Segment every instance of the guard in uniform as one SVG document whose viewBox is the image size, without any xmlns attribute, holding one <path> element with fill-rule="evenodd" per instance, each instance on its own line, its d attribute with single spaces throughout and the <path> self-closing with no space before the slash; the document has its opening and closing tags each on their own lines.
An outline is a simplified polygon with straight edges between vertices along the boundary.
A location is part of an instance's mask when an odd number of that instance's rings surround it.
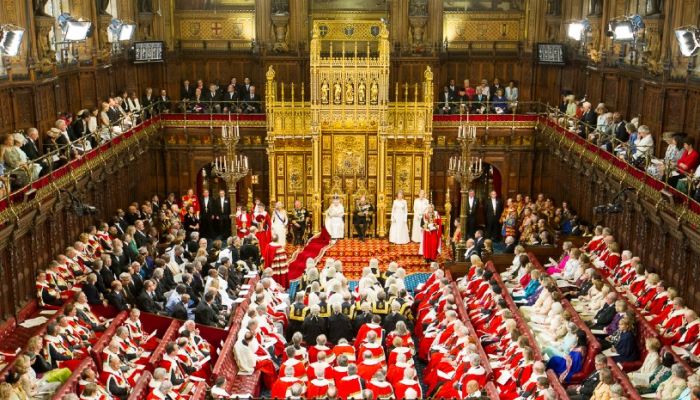
<svg viewBox="0 0 700 400">
<path fill-rule="evenodd" d="M 301 332 L 304 321 L 306 317 L 309 312 L 309 308 L 304 304 L 304 293 L 297 293 L 294 303 L 290 306 L 289 311 L 288 321 L 289 321 L 287 332 L 287 340 L 290 341 L 293 334 L 297 332 Z"/>
<path fill-rule="evenodd" d="M 371 223 L 371 220 L 374 209 L 372 205 L 367 201 L 366 196 L 362 195 L 360 198 L 355 209 L 353 217 L 353 224 L 358 235 L 361 241 L 364 241 L 366 234 L 367 229 Z"/>
<path fill-rule="evenodd" d="M 294 208 L 292 214 L 292 230 L 294 238 L 294 245 L 303 245 L 306 231 L 310 218 L 310 214 L 305 207 L 302 206 L 301 201 L 297 200 L 294 203 Z"/>
<path fill-rule="evenodd" d="M 374 302 L 372 302 L 372 313 L 381 317 L 383 322 L 385 317 L 389 314 L 390 308 L 390 303 L 386 301 L 386 296 L 384 292 L 378 292 L 377 295 L 377 300 Z"/>
<path fill-rule="evenodd" d="M 327 302 L 327 296 L 325 292 L 319 295 L 319 300 L 320 300 L 318 304 L 319 308 L 319 317 L 323 318 L 324 320 L 330 317 L 331 315 L 331 308 L 329 304 Z"/>
<path fill-rule="evenodd" d="M 351 321 L 354 320 L 356 307 L 355 302 L 351 301 L 350 299 L 346 299 L 341 305 L 341 312 L 351 320 Z"/>
</svg>

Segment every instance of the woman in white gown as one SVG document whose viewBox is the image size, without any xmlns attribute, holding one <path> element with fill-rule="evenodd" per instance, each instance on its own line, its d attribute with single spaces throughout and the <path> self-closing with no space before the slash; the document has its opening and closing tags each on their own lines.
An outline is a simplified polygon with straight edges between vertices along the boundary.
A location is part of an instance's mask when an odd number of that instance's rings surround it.
<svg viewBox="0 0 700 400">
<path fill-rule="evenodd" d="M 425 197 L 425 190 L 420 190 L 418 197 L 414 200 L 413 213 L 413 221 L 411 239 L 414 242 L 421 243 L 423 235 L 423 231 L 421 225 L 421 220 L 426 210 L 429 205 L 429 201 Z"/>
<path fill-rule="evenodd" d="M 398 190 L 397 197 L 393 202 L 391 217 L 391 224 L 389 234 L 389 242 L 396 244 L 404 244 L 409 243 L 410 239 L 408 231 L 407 220 L 407 203 L 403 196 L 403 192 Z"/>
<path fill-rule="evenodd" d="M 337 196 L 333 198 L 330 207 L 326 210 L 324 223 L 326 229 L 331 237 L 332 241 L 344 238 L 344 207 Z"/>
<path fill-rule="evenodd" d="M 288 223 L 288 216 L 286 211 L 281 201 L 275 204 L 275 209 L 272 216 L 271 224 L 272 228 L 272 232 L 276 234 L 278 238 L 278 242 L 283 248 L 286 244 L 286 240 Z"/>
</svg>

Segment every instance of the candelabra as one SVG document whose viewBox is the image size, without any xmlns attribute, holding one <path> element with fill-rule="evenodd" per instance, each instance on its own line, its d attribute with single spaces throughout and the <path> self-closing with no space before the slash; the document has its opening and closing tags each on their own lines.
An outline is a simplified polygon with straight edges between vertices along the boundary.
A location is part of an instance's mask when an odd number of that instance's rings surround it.
<svg viewBox="0 0 700 400">
<path fill-rule="evenodd" d="M 468 195 L 470 183 L 483 175 L 482 158 L 471 155 L 472 148 L 477 140 L 477 133 L 476 126 L 469 126 L 463 123 L 459 127 L 457 136 L 461 150 L 461 155 L 451 157 L 448 166 L 448 174 L 460 183 L 461 204 L 460 211 L 460 223 L 461 237 L 459 242 L 456 247 L 455 261 L 464 261 L 464 255 L 466 247 L 466 240 L 468 236 Z"/>
<path fill-rule="evenodd" d="M 229 201 L 231 212 L 230 218 L 231 222 L 231 235 L 235 234 L 236 230 L 236 216 L 235 216 L 237 201 L 236 197 L 237 191 L 237 182 L 249 174 L 250 170 L 248 163 L 248 158 L 244 155 L 236 155 L 236 146 L 240 138 L 239 128 L 237 124 L 236 126 L 222 126 L 222 140 L 226 145 L 227 151 L 226 155 L 215 158 L 212 164 L 212 173 L 216 176 L 221 178 L 226 182 L 228 189 Z"/>
</svg>

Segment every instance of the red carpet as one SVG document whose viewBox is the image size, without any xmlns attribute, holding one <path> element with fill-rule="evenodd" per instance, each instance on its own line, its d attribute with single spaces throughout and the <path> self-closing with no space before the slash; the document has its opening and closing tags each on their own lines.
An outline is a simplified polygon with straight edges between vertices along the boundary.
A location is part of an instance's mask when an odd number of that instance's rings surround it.
<svg viewBox="0 0 700 400">
<path fill-rule="evenodd" d="M 368 239 L 363 242 L 356 239 L 345 239 L 338 242 L 327 250 L 318 265 L 323 266 L 327 258 L 340 259 L 343 263 L 343 273 L 350 280 L 360 279 L 363 268 L 368 266 L 370 259 L 375 258 L 379 261 L 380 270 L 385 272 L 390 262 L 395 261 L 405 270 L 407 275 L 422 272 L 429 272 L 429 267 L 423 257 L 418 254 L 418 243 L 399 245 L 389 243 L 387 239 Z"/>
<path fill-rule="evenodd" d="M 292 280 L 298 279 L 304 272 L 306 265 L 306 259 L 311 258 L 316 259 L 321 253 L 330 243 L 330 236 L 324 228 L 320 234 L 313 237 L 306 245 L 303 249 L 290 259 L 288 269 L 289 279 Z"/>
</svg>

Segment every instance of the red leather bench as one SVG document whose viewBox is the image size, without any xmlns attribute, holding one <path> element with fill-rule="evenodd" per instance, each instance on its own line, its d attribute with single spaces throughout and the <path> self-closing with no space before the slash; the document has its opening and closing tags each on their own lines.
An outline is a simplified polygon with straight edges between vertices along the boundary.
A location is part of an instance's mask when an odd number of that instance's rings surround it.
<svg viewBox="0 0 700 400">
<path fill-rule="evenodd" d="M 132 389 L 130 394 L 127 400 L 141 400 L 146 399 L 150 391 L 149 383 L 152 377 L 150 372 L 144 371 Z"/>
<path fill-rule="evenodd" d="M 103 333 L 91 349 L 90 351 L 90 355 L 95 362 L 98 374 L 102 371 L 103 363 L 102 354 L 105 348 L 107 348 L 115 333 L 117 328 L 123 324 L 128 315 L 127 311 L 123 311 L 114 318 L 107 329 Z"/>
<path fill-rule="evenodd" d="M 552 370 L 547 370 L 547 376 L 550 382 L 550 386 L 556 395 L 559 400 L 568 400 L 569 398 L 564 387 L 561 384 L 557 377 Z"/>
<path fill-rule="evenodd" d="M 78 393 L 78 382 L 79 382 L 81 373 L 86 369 L 95 369 L 95 363 L 93 359 L 88 357 L 83 360 L 64 384 L 59 387 L 52 397 L 52 400 L 61 400 L 65 396 L 70 393 Z"/>
<path fill-rule="evenodd" d="M 147 364 L 146 367 L 150 372 L 157 367 L 161 360 L 165 352 L 165 348 L 168 342 L 173 341 L 177 338 L 178 334 L 178 330 L 181 325 L 181 321 L 177 320 L 170 319 L 171 323 L 163 335 L 159 335 L 161 339 L 160 343 L 158 345 L 151 355 Z"/>
<path fill-rule="evenodd" d="M 190 400 L 203 400 L 206 398 L 207 392 L 207 385 L 203 382 L 199 382 L 195 387 L 192 393 L 192 398 L 191 396 Z"/>
<path fill-rule="evenodd" d="M 636 389 L 630 381 L 627 375 L 617 364 L 611 357 L 607 357 L 607 364 L 616 382 L 621 385 L 625 394 L 629 400 L 641 400 L 642 398 Z"/>
<path fill-rule="evenodd" d="M 479 337 L 469 318 L 462 296 L 455 282 L 452 282 L 453 291 L 457 305 L 458 314 L 461 320 L 467 328 L 471 336 L 477 338 L 477 351 L 480 357 L 482 365 L 486 373 L 488 381 L 492 381 L 494 376 L 493 371 L 490 365 L 488 356 L 481 345 L 478 340 Z M 446 275 L 450 280 L 449 270 Z"/>
</svg>

